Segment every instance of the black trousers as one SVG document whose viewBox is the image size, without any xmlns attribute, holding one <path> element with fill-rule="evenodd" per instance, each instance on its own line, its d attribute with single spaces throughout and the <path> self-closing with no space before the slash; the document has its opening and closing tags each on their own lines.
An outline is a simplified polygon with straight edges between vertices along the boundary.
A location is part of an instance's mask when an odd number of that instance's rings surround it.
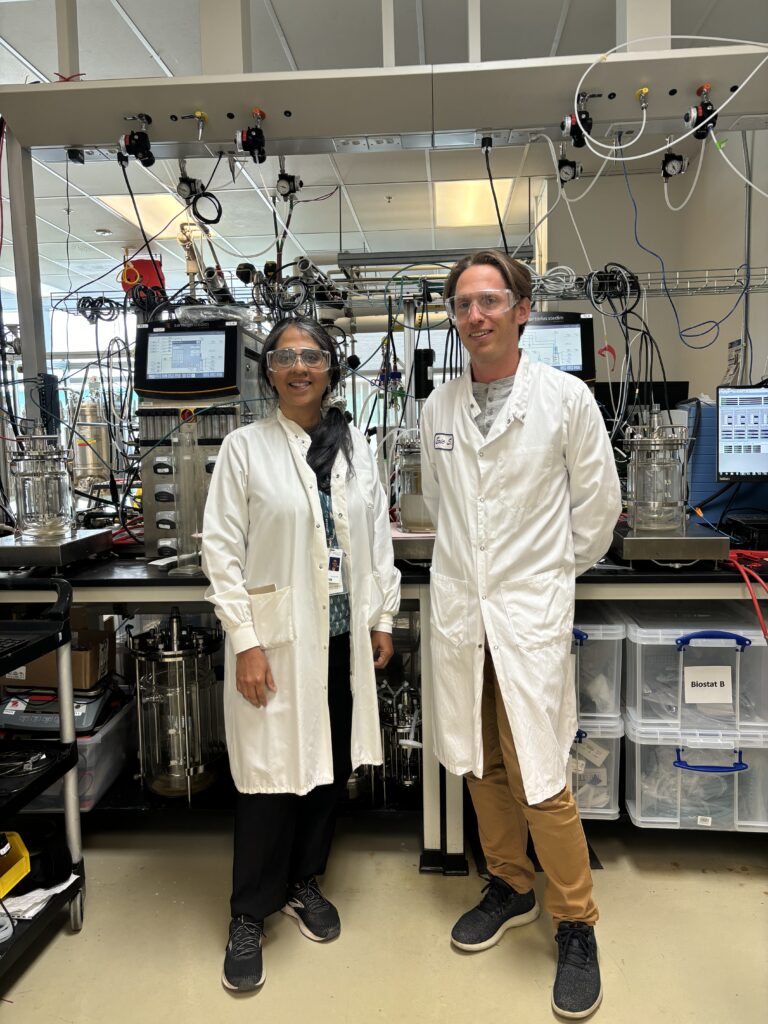
<svg viewBox="0 0 768 1024">
<path fill-rule="evenodd" d="M 235 813 L 233 879 L 231 911 L 233 917 L 245 914 L 259 920 L 281 909 L 286 903 L 289 884 L 325 871 L 334 830 L 336 806 L 351 773 L 352 695 L 350 685 L 350 657 L 349 634 L 329 638 L 328 699 L 332 740 L 334 783 L 314 788 L 302 797 L 295 794 L 237 794 Z"/>
</svg>

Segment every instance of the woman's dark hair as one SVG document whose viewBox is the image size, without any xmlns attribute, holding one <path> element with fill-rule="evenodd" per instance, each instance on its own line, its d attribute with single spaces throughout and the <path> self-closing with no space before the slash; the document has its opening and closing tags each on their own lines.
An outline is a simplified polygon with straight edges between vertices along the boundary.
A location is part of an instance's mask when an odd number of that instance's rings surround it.
<svg viewBox="0 0 768 1024">
<path fill-rule="evenodd" d="M 311 443 L 307 456 L 307 462 L 316 475 L 320 489 L 327 490 L 330 484 L 330 474 L 338 452 L 343 452 L 350 470 L 352 470 L 352 441 L 346 417 L 341 409 L 331 407 L 325 412 L 319 424 L 311 433 Z M 296 317 L 282 320 L 275 325 L 266 338 L 259 363 L 259 372 L 265 394 L 274 394 L 275 390 L 270 379 L 267 364 L 267 356 L 277 345 L 283 333 L 290 327 L 296 328 L 305 334 L 330 355 L 330 381 L 326 395 L 335 390 L 341 378 L 341 370 L 335 345 L 329 334 L 319 322 L 307 317 Z"/>
</svg>

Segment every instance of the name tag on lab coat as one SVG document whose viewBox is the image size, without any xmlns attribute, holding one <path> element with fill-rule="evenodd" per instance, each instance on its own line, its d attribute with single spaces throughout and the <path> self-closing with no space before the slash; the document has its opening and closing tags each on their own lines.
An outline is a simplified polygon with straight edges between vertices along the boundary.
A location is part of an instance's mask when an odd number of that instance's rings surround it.
<svg viewBox="0 0 768 1024">
<path fill-rule="evenodd" d="M 453 450 L 454 446 L 454 435 L 449 433 L 435 433 L 434 438 L 434 448 L 437 450 Z"/>
<path fill-rule="evenodd" d="M 331 547 L 328 552 L 328 572 L 329 594 L 343 594 L 342 564 L 344 553 L 342 549 L 335 547 Z"/>
</svg>

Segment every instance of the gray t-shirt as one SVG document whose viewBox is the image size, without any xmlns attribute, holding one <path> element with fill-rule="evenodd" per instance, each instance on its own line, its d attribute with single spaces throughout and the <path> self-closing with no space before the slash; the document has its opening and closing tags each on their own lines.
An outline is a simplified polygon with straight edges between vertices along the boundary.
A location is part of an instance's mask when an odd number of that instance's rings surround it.
<svg viewBox="0 0 768 1024">
<path fill-rule="evenodd" d="M 515 374 L 489 383 L 472 382 L 472 390 L 474 399 L 480 410 L 479 414 L 474 417 L 475 421 L 483 436 L 487 436 L 497 416 L 510 394 L 514 384 Z"/>
</svg>

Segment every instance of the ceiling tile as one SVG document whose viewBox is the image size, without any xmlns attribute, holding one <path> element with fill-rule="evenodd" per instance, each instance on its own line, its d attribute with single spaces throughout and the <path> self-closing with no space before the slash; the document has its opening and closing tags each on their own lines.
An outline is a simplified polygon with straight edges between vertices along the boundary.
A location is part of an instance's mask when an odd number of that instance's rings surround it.
<svg viewBox="0 0 768 1024">
<path fill-rule="evenodd" d="M 355 185 L 347 187 L 350 198 L 364 231 L 389 229 L 406 225 L 412 229 L 427 228 L 431 226 L 431 214 L 430 191 L 428 185 L 419 183 L 413 184 Z"/>
<path fill-rule="evenodd" d="M 418 182 L 427 180 L 424 152 L 412 151 L 397 151 L 386 153 L 365 153 L 350 155 L 335 154 L 334 159 L 344 182 L 348 184 L 392 182 Z"/>
<path fill-rule="evenodd" d="M 381 0 L 326 0 L 322 3 L 297 3 L 293 0 L 271 0 L 299 70 L 345 68 L 381 67 L 382 62 Z"/>
</svg>

